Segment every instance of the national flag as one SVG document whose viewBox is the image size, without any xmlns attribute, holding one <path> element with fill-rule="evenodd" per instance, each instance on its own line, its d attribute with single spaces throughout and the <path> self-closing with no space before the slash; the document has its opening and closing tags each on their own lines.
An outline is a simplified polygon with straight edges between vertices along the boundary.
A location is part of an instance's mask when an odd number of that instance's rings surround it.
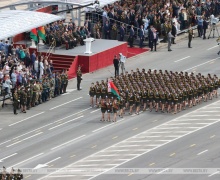
<svg viewBox="0 0 220 180">
<path fill-rule="evenodd" d="M 42 26 L 38 28 L 38 35 L 42 40 L 46 41 L 45 28 Z"/>
<path fill-rule="evenodd" d="M 32 39 L 36 42 L 38 42 L 37 32 L 36 28 L 34 29 L 32 29 L 30 33 L 30 35 L 31 39 Z"/>
<path fill-rule="evenodd" d="M 108 84 L 108 92 L 110 92 L 116 96 L 117 96 L 118 99 L 120 99 L 119 93 L 118 89 L 112 81 L 109 81 Z"/>
</svg>

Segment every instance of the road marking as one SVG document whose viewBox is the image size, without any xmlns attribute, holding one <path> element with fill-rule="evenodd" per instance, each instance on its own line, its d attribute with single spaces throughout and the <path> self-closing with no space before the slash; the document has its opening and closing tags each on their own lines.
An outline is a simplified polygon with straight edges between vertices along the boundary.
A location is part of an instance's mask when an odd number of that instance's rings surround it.
<svg viewBox="0 0 220 180">
<path fill-rule="evenodd" d="M 200 155 L 208 151 L 209 150 L 205 150 L 201 152 L 196 155 Z"/>
<path fill-rule="evenodd" d="M 1 131 L 3 129 L 1 128 L 0 128 Z"/>
<path fill-rule="evenodd" d="M 196 144 L 192 144 L 192 145 L 189 146 L 192 147 L 196 146 Z"/>
<path fill-rule="evenodd" d="M 52 150 L 56 149 L 62 146 L 66 146 L 65 145 L 77 140 L 86 136 L 87 135 L 83 135 L 81 136 L 80 136 L 74 139 L 62 144 L 51 149 Z"/>
<path fill-rule="evenodd" d="M 1 163 L 2 161 L 16 155 L 18 154 L 16 153 L 13 154 L 8 156 L 1 159 L 0 160 Z"/>
<path fill-rule="evenodd" d="M 55 159 L 50 161 L 44 164 L 49 164 L 61 158 L 62 157 L 57 157 L 59 158 L 55 158 Z"/>
<path fill-rule="evenodd" d="M 134 128 L 133 131 L 137 130 L 139 128 Z"/>
<path fill-rule="evenodd" d="M 24 178 L 26 179 L 30 177 L 32 176 L 30 175 L 29 175 Z"/>
<path fill-rule="evenodd" d="M 135 149 L 136 153 L 135 152 L 132 154 L 138 154 L 138 155 L 133 157 L 126 161 L 119 163 L 115 166 L 113 166 L 97 174 L 94 174 L 90 179 L 90 180 L 93 179 L 98 176 L 105 173 L 107 171 L 109 171 L 117 167 L 141 156 L 158 148 L 168 144 L 188 135 L 199 131 L 200 130 L 213 125 L 219 122 L 220 121 L 216 119 L 216 121 L 212 122 L 210 122 L 210 124 L 202 126 L 197 129 L 192 129 L 192 131 L 188 132 L 187 133 L 171 137 L 175 137 L 171 140 L 162 144 L 159 144 L 158 146 L 150 148 L 151 149 Z M 130 153 L 131 150 L 129 149 L 123 149 L 117 150 L 119 149 L 113 149 L 118 147 L 116 146 L 119 145 L 122 143 L 131 139 L 134 140 L 135 138 L 138 139 L 140 138 L 137 136 L 142 136 L 142 138 L 147 138 L 144 136 L 147 136 L 149 134 L 149 137 L 151 137 L 150 135 L 154 133 L 151 132 L 156 130 L 154 129 L 149 129 L 145 131 L 137 134 L 137 135 L 128 138 L 113 145 L 114 147 L 110 146 L 95 153 L 77 161 L 67 166 L 60 169 L 61 170 L 71 166 L 78 166 L 78 164 L 85 163 L 84 160 L 90 159 L 92 155 L 94 157 L 99 154 L 108 153 L 123 152 L 123 154 Z M 169 122 L 175 122 L 173 121 L 181 120 L 181 118 L 186 118 L 186 116 L 192 114 L 194 111 L 186 113 L 186 114 L 179 117 L 175 118 Z M 46 177 L 50 177 L 50 176 L 55 173 L 51 173 L 39 179 L 45 179 Z M 165 138 L 169 135 L 164 134 L 160 136 Z M 167 124 L 165 123 L 161 124 L 163 125 L 155 126 L 157 127 L 162 126 Z M 211 104 L 200 108 L 199 109 L 210 106 Z M 138 150 L 142 151 L 144 151 L 139 153 Z M 217 101 L 217 103 L 220 103 L 220 101 Z M 173 133 L 171 130 L 169 133 Z"/>
<path fill-rule="evenodd" d="M 157 122 L 159 120 L 155 120 L 152 122 Z"/>
<path fill-rule="evenodd" d="M 212 135 L 211 137 L 210 135 L 210 138 L 214 138 L 215 136 L 216 135 Z"/>
<path fill-rule="evenodd" d="M 158 174 L 160 174 L 170 169 L 168 168 L 165 169 L 157 173 Z"/>
<path fill-rule="evenodd" d="M 14 145 L 29 139 L 38 135 L 42 134 L 44 132 L 39 132 L 41 133 L 38 133 L 34 135 L 33 135 L 21 140 L 22 141 L 18 141 L 14 143 L 7 146 L 5 147 L 10 147 Z"/>
<path fill-rule="evenodd" d="M 103 129 L 109 126 L 115 125 L 112 123 L 112 124 L 108 124 L 108 125 L 102 127 L 92 131 L 93 133 Z M 122 122 L 124 119 L 123 117 L 119 122 L 118 120 L 118 123 Z"/>
<path fill-rule="evenodd" d="M 0 143 L 0 145 L 4 144 L 11 141 L 12 140 L 8 140 L 2 143 Z"/>
<path fill-rule="evenodd" d="M 77 98 L 73 100 L 67 102 L 54 107 L 49 110 L 52 110 L 62 106 L 70 103 L 78 100 L 84 97 L 80 97 L 78 98 Z"/>
<path fill-rule="evenodd" d="M 90 109 L 92 108 L 90 106 L 89 108 L 82 110 L 78 112 L 65 117 L 54 122 L 54 123 L 59 122 L 63 120 L 78 114 Z"/>
<path fill-rule="evenodd" d="M 189 68 L 183 71 L 187 71 L 195 68 L 196 67 L 198 67 L 211 62 L 216 60 L 220 58 L 216 58 L 214 59 L 213 59 L 204 63 L 202 63 L 191 68 Z"/>
<path fill-rule="evenodd" d="M 98 110 L 95 110 L 89 113 L 94 113 L 95 112 L 100 111 L 100 109 L 96 109 Z"/>
<path fill-rule="evenodd" d="M 220 173 L 220 171 L 218 171 L 214 173 L 209 175 L 208 177 L 210 177 L 216 174 Z"/>
<path fill-rule="evenodd" d="M 11 167 L 16 167 L 21 164 L 25 162 L 35 158 L 44 154 L 45 153 L 41 153 L 39 154 L 25 160 L 14 165 Z"/>
<path fill-rule="evenodd" d="M 172 153 L 171 155 L 170 153 L 170 157 L 174 156 L 176 153 Z"/>
<path fill-rule="evenodd" d="M 80 116 L 78 117 L 77 117 L 71 120 L 67 121 L 63 123 L 50 128 L 47 130 L 52 130 L 58 127 L 68 123 L 74 121 L 83 117 L 85 116 Z"/>
<path fill-rule="evenodd" d="M 128 173 L 128 176 L 132 176 L 133 174 L 134 173 L 130 173 L 129 175 Z"/>
<path fill-rule="evenodd" d="M 178 62 L 188 58 L 192 56 L 188 56 L 186 57 L 185 57 L 181 59 L 175 61 L 173 62 Z"/>
<path fill-rule="evenodd" d="M 71 155 L 73 156 L 69 156 L 72 158 L 76 156 L 77 155 Z"/>
<path fill-rule="evenodd" d="M 20 121 L 18 121 L 14 123 L 9 125 L 9 126 L 13 126 L 17 124 L 25 121 L 32 118 L 40 115 L 46 112 L 42 112 L 40 113 L 39 113 L 35 115 L 31 116 Z"/>
<path fill-rule="evenodd" d="M 155 165 L 155 163 L 151 163 L 151 164 L 148 165 L 151 166 Z"/>
<path fill-rule="evenodd" d="M 215 46 L 214 46 L 210 48 L 206 49 L 209 50 L 210 50 L 219 46 L 217 45 Z"/>
<path fill-rule="evenodd" d="M 116 136 L 111 139 L 115 139 L 119 137 L 117 136 Z"/>
<path fill-rule="evenodd" d="M 95 145 L 90 148 L 94 148 L 98 146 L 96 145 Z"/>
</svg>

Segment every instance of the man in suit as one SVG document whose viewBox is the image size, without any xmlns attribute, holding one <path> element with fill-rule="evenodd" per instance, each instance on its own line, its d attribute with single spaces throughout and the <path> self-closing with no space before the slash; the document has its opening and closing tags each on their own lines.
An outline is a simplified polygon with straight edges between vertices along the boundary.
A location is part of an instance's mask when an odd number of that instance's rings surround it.
<svg viewBox="0 0 220 180">
<path fill-rule="evenodd" d="M 104 31 L 105 39 L 110 39 L 110 25 L 107 20 L 106 23 L 104 25 Z"/>
<path fill-rule="evenodd" d="M 158 35 L 156 31 L 157 30 L 153 28 L 151 33 L 150 36 L 151 48 L 150 46 L 151 50 L 152 52 L 153 50 L 153 46 L 155 51 L 156 51 L 156 47 L 158 39 Z"/>
<path fill-rule="evenodd" d="M 80 86 L 82 78 L 81 66 L 79 64 L 77 72 L 77 89 L 78 91 L 81 90 Z"/>
<path fill-rule="evenodd" d="M 118 40 L 123 41 L 124 40 L 125 30 L 124 25 L 123 23 L 120 27 L 120 39 Z"/>
<path fill-rule="evenodd" d="M 139 47 L 142 48 L 143 48 L 144 34 L 144 30 L 142 25 L 139 31 L 140 42 Z"/>
<path fill-rule="evenodd" d="M 177 34 L 177 30 L 176 27 L 175 22 L 172 23 L 172 27 L 171 34 L 173 35 L 172 42 L 171 40 L 172 44 L 177 44 L 175 42 L 175 38 Z"/>
<path fill-rule="evenodd" d="M 148 45 L 150 49 L 152 45 L 151 44 L 150 35 L 151 37 L 153 27 L 152 24 L 148 30 L 148 42 L 149 40 Z"/>
<path fill-rule="evenodd" d="M 208 22 L 206 17 L 203 22 L 203 39 L 206 39 L 206 31 L 208 28 Z"/>
<path fill-rule="evenodd" d="M 115 55 L 113 61 L 114 66 L 115 70 L 115 77 L 118 76 L 119 76 L 119 58 L 118 60 L 117 55 Z"/>
<path fill-rule="evenodd" d="M 131 25 L 131 27 L 129 35 L 129 43 L 130 47 L 133 47 L 134 35 L 135 35 L 133 25 Z"/>
</svg>

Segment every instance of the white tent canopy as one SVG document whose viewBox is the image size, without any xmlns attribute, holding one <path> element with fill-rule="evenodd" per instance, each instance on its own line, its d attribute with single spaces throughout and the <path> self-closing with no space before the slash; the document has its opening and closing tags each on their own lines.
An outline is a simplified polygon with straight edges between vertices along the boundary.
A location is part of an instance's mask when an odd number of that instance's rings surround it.
<svg viewBox="0 0 220 180">
<path fill-rule="evenodd" d="M 15 36 L 16 35 L 20 33 L 22 33 L 38 27 L 43 26 L 49 23 L 62 19 L 62 17 L 45 13 L 29 11 L 14 10 L 11 10 L 7 11 L 1 11 L 0 14 L 0 40 L 6 39 L 6 38 Z"/>
</svg>

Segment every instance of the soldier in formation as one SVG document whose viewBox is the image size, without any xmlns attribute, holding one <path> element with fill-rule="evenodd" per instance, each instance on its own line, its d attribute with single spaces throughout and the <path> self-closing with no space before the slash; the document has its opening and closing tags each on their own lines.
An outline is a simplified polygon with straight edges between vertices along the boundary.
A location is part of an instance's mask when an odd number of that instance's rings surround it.
<svg viewBox="0 0 220 180">
<path fill-rule="evenodd" d="M 66 93 L 66 89 L 68 84 L 68 79 L 67 72 L 65 69 L 61 74 L 57 72 L 55 76 L 51 75 L 51 76 L 47 75 L 43 76 L 43 78 L 39 80 L 35 79 L 29 80 L 26 86 L 18 86 L 18 87 L 14 89 L 13 98 L 13 110 L 15 115 L 17 115 L 17 109 L 20 107 L 21 112 L 26 113 L 26 110 L 28 110 L 57 96 L 61 94 Z"/>
<path fill-rule="evenodd" d="M 24 178 L 22 173 L 21 172 L 20 168 L 19 170 L 18 168 L 17 172 L 13 169 L 15 168 L 12 168 L 10 173 L 8 172 L 4 166 L 3 165 L 3 170 L 4 171 L 0 172 L 0 180 L 22 180 Z"/>
<path fill-rule="evenodd" d="M 90 101 L 93 102 L 93 98 L 96 96 L 97 104 L 96 102 L 96 107 L 101 107 L 102 117 L 101 121 L 105 121 L 105 112 L 107 112 L 107 121 L 110 121 L 110 115 L 113 111 L 114 115 L 113 121 L 116 121 L 115 117 L 115 113 L 119 110 L 119 115 L 122 119 L 124 112 L 125 108 L 128 109 L 128 113 L 132 115 L 134 110 L 138 116 L 142 106 L 144 111 L 148 110 L 151 112 L 154 108 L 156 112 L 163 112 L 171 113 L 175 114 L 187 108 L 191 108 L 198 105 L 202 103 L 202 101 L 206 102 L 213 99 L 214 97 L 218 98 L 218 89 L 220 85 L 220 81 L 216 75 L 209 74 L 205 76 L 200 73 L 196 75 L 193 73 L 174 72 L 165 70 L 164 72 L 161 70 L 157 71 L 157 70 L 152 71 L 149 69 L 147 73 L 143 68 L 141 72 L 137 67 L 136 73 L 132 70 L 130 74 L 127 72 L 118 76 L 115 78 L 112 77 L 111 80 L 115 85 L 118 89 L 120 98 L 119 99 L 111 94 L 111 92 L 108 92 L 108 79 L 106 82 L 102 81 L 101 83 L 97 82 L 95 86 L 92 86 L 92 90 L 90 87 Z M 100 96 L 102 93 L 101 89 L 104 89 L 104 95 Z"/>
</svg>

